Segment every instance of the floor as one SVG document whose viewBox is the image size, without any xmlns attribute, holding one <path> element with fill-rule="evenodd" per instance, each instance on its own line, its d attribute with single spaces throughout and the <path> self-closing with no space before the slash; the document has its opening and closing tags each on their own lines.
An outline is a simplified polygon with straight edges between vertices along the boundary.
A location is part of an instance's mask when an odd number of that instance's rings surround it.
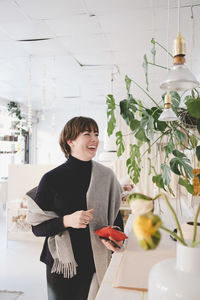
<svg viewBox="0 0 200 300">
<path fill-rule="evenodd" d="M 17 291 L 21 291 L 25 294 L 19 296 L 18 300 L 47 300 L 46 284 L 45 273 L 45 265 L 39 261 L 39 258 L 42 246 L 42 241 L 29 241 L 23 240 L 19 241 L 7 240 L 6 235 L 6 210 L 4 210 L 0 202 L 0 290 Z M 5 298 L 0 297 L 0 300 L 4 300 Z"/>
</svg>

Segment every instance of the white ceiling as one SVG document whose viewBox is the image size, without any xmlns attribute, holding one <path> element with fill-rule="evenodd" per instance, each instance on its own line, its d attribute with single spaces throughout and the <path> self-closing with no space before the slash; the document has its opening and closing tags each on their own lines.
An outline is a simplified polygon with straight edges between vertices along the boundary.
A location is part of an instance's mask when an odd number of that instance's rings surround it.
<svg viewBox="0 0 200 300">
<path fill-rule="evenodd" d="M 124 92 L 123 81 L 125 73 L 145 87 L 144 73 L 142 68 L 143 56 L 146 52 L 150 56 L 151 45 L 149 40 L 153 37 L 167 48 L 167 32 L 169 33 L 169 45 L 170 49 L 177 32 L 177 0 L 170 0 L 170 18 L 169 26 L 167 31 L 167 0 L 22 0 L 0 0 L 0 98 L 17 101 L 26 104 L 29 95 L 30 77 L 31 72 L 32 104 L 34 109 L 41 110 L 42 103 L 46 102 L 46 110 L 51 108 L 53 94 L 55 90 L 53 81 L 56 82 L 56 109 L 70 109 L 72 101 L 82 103 L 80 107 L 95 106 L 98 112 L 105 108 L 105 100 L 106 94 L 111 92 L 111 73 L 114 72 L 114 92 L 120 97 Z M 200 5 L 200 0 L 181 0 L 181 32 L 186 40 L 187 50 L 187 61 L 189 66 L 198 77 L 200 73 Z M 159 87 L 162 70 L 156 70 L 151 78 L 151 86 L 155 95 L 160 94 Z M 158 55 L 158 63 L 166 65 L 167 59 L 164 52 Z M 41 41 L 24 41 L 22 40 L 45 39 Z M 46 99 L 42 96 L 45 90 Z"/>
</svg>

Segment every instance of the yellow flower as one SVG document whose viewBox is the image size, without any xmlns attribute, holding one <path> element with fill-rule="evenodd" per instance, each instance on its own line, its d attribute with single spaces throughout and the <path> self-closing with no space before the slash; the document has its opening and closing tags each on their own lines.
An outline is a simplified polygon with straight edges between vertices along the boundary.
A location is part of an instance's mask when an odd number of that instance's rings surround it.
<svg viewBox="0 0 200 300">
<path fill-rule="evenodd" d="M 156 248 L 159 243 L 161 236 L 160 232 L 158 230 L 159 228 L 162 224 L 160 217 L 151 213 L 143 215 L 137 217 L 134 222 L 133 227 L 134 232 L 137 238 L 139 243 L 145 250 L 152 249 Z"/>
</svg>

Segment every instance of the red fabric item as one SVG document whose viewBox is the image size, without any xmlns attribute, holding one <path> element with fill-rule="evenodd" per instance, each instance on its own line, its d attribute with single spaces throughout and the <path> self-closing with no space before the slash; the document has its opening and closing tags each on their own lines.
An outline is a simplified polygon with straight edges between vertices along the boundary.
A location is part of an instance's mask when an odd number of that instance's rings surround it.
<svg viewBox="0 0 200 300">
<path fill-rule="evenodd" d="M 118 241 L 122 241 L 128 238 L 124 233 L 124 232 L 117 230 L 109 226 L 105 227 L 104 227 L 93 232 L 96 234 L 101 237 L 110 238 L 114 240 L 120 242 Z"/>
</svg>

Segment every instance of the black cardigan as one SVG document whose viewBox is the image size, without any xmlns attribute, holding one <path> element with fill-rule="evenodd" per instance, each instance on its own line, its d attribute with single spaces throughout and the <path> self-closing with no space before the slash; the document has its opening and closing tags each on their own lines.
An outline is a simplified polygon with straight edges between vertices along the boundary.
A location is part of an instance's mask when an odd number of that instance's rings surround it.
<svg viewBox="0 0 200 300">
<path fill-rule="evenodd" d="M 63 231 L 64 230 L 69 230 L 74 256 L 78 264 L 78 272 L 85 271 L 85 267 L 89 271 L 94 272 L 95 270 L 93 255 L 92 251 L 89 231 L 89 227 L 83 229 L 65 228 L 63 222 L 63 215 L 70 214 L 78 210 L 87 210 L 86 195 L 89 185 L 91 177 L 92 161 L 82 161 L 70 156 L 66 163 L 65 163 L 45 174 L 42 178 L 38 187 L 35 199 L 36 203 L 44 210 L 53 211 L 60 217 L 42 223 L 36 226 L 32 226 L 33 233 L 37 236 L 44 236 L 46 237 L 40 259 L 43 262 L 52 267 L 53 263 L 53 259 L 49 251 L 47 238 Z M 120 213 L 119 213 L 114 224 L 120 226 L 123 230 L 123 221 Z"/>
</svg>

